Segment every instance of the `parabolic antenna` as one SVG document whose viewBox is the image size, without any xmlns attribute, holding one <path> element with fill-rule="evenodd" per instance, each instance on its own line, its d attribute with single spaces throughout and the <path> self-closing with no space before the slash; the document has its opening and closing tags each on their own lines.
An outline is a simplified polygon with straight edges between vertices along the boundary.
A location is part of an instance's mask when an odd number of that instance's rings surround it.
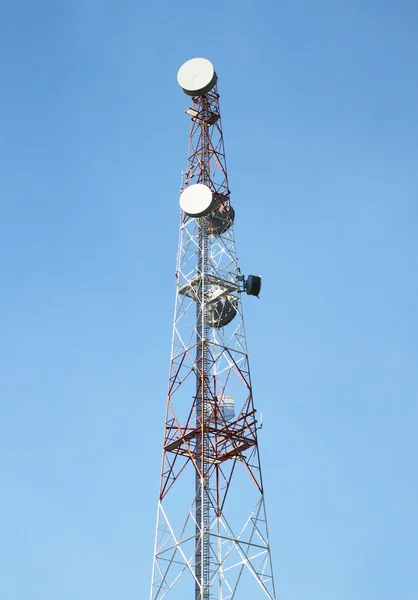
<svg viewBox="0 0 418 600">
<path fill-rule="evenodd" d="M 260 292 L 261 288 L 262 280 L 260 276 L 253 275 L 249 275 L 245 283 L 245 290 L 248 295 L 259 297 Z"/>
<path fill-rule="evenodd" d="M 200 227 L 202 227 L 207 234 L 219 236 L 227 231 L 233 224 L 235 216 L 235 212 L 231 204 L 227 209 L 221 204 L 209 217 L 202 219 L 198 222 Z"/>
<path fill-rule="evenodd" d="M 219 202 L 219 198 L 215 196 L 208 186 L 201 184 L 193 184 L 184 189 L 180 197 L 180 205 L 182 210 L 188 215 L 192 217 L 202 217 L 207 215 L 212 212 Z"/>
<path fill-rule="evenodd" d="M 236 299 L 232 296 L 229 298 L 222 298 L 214 303 L 209 305 L 206 317 L 206 323 L 211 327 L 219 329 L 229 324 L 233 320 L 237 313 L 236 303 Z"/>
<path fill-rule="evenodd" d="M 184 93 L 190 96 L 203 96 L 213 88 L 218 80 L 213 65 L 209 60 L 202 58 L 193 58 L 182 65 L 178 72 L 177 79 L 180 86 L 183 89 Z"/>
</svg>

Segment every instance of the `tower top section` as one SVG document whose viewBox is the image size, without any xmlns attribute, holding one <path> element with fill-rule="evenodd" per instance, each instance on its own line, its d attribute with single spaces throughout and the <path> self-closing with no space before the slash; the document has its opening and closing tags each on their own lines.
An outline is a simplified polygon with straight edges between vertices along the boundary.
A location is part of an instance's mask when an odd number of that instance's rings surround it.
<svg viewBox="0 0 418 600">
<path fill-rule="evenodd" d="M 216 84 L 217 80 L 217 76 L 213 66 L 209 60 L 202 58 L 193 58 L 182 65 L 178 72 L 177 79 L 180 86 L 186 95 L 193 96 L 202 96 L 208 93 Z"/>
</svg>

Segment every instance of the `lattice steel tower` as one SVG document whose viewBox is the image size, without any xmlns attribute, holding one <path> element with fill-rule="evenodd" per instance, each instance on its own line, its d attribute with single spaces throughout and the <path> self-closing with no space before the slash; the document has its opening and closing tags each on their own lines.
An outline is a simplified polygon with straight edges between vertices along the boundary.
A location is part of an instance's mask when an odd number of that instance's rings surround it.
<svg viewBox="0 0 418 600">
<path fill-rule="evenodd" d="M 150 600 L 157 600 L 240 600 L 275 599 L 275 595 L 257 435 L 260 423 L 254 406 L 241 299 L 242 293 L 258 297 L 261 285 L 261 277 L 242 275 L 238 266 L 234 237 L 234 210 L 231 204 L 225 157 L 216 74 L 211 63 L 204 59 L 191 59 L 178 72 L 178 82 L 193 104 L 185 111 L 191 118 L 188 164 L 180 197 L 181 214 L 176 276 L 176 297 L 154 558 Z"/>
</svg>

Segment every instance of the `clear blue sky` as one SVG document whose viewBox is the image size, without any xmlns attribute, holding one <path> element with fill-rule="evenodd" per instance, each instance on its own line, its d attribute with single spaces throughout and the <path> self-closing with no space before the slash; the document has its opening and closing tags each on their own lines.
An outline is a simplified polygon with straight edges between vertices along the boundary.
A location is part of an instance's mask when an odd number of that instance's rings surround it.
<svg viewBox="0 0 418 600">
<path fill-rule="evenodd" d="M 180 174 L 186 163 L 188 130 L 187 101 L 175 82 L 178 66 L 195 55 L 210 58 L 218 71 L 232 199 L 237 212 L 236 237 L 242 271 L 264 274 L 263 300 L 246 299 L 246 321 L 257 407 L 264 415 L 261 445 L 277 585 L 281 600 L 418 600 L 418 501 L 417 466 L 418 258 L 418 6 L 414 0 L 214 1 L 210 3 L 95 0 L 18 0 L 1 3 L 0 12 L 0 408 L 0 596 L 2 600 L 146 600 L 149 590 L 173 308 Z"/>
</svg>

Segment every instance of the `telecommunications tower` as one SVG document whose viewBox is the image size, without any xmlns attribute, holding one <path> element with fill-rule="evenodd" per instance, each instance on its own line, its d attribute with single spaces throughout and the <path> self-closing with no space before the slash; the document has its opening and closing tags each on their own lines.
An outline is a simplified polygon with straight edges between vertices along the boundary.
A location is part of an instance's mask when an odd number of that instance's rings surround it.
<svg viewBox="0 0 418 600">
<path fill-rule="evenodd" d="M 191 117 L 188 160 L 180 197 L 181 216 L 176 276 L 176 297 L 155 544 L 150 600 L 275 600 L 275 594 L 257 435 L 261 423 L 254 406 L 241 299 L 242 293 L 258 297 L 261 286 L 261 277 L 253 275 L 246 277 L 240 271 L 235 250 L 234 231 L 235 210 L 232 206 L 227 174 L 216 74 L 211 63 L 206 59 L 196 58 L 185 63 L 178 72 L 178 82 L 192 103 L 185 112 Z"/>
</svg>

